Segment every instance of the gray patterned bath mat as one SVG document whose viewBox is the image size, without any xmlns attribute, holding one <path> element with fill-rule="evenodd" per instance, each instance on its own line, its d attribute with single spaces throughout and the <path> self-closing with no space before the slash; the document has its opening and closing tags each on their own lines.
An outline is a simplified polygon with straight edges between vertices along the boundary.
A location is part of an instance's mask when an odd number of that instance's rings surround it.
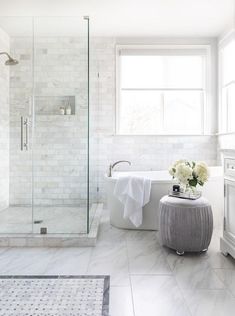
<svg viewBox="0 0 235 316">
<path fill-rule="evenodd" d="M 0 316 L 108 316 L 109 310 L 109 290 L 110 276 L 0 276 Z"/>
</svg>

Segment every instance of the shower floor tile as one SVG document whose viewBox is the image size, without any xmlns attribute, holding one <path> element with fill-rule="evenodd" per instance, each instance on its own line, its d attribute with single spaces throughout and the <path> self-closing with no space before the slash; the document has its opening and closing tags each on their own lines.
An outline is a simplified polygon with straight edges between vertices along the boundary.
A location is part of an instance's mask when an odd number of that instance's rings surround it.
<svg viewBox="0 0 235 316">
<path fill-rule="evenodd" d="M 34 207 L 32 212 L 32 207 L 22 206 L 11 206 L 0 212 L 0 234 L 12 234 L 10 233 L 22 234 L 20 233 L 26 234 L 33 233 L 40 234 L 41 228 L 47 228 L 47 234 L 81 234 L 86 233 L 87 225 L 87 213 L 86 208 L 71 206 L 38 206 Z M 96 209 L 96 204 L 93 205 L 90 211 L 90 224 L 94 216 Z"/>
</svg>

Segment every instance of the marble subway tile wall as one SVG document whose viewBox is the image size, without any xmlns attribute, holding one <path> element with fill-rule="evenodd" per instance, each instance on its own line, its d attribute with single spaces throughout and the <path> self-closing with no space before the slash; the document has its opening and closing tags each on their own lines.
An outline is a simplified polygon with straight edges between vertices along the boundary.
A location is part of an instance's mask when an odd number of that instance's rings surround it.
<svg viewBox="0 0 235 316">
<path fill-rule="evenodd" d="M 0 211 L 6 208 L 9 204 L 9 67 L 4 65 L 6 58 L 5 56 L 0 56 Z M 9 52 L 9 37 L 4 31 L 0 29 L 0 53 L 5 51 Z"/>
<path fill-rule="evenodd" d="M 73 205 L 86 206 L 87 192 L 87 130 L 88 126 L 87 119 L 87 54 L 86 43 L 83 38 L 63 37 L 53 38 L 39 37 L 35 39 L 34 73 L 35 91 L 35 97 L 34 104 L 35 112 L 33 145 L 28 152 L 22 152 L 18 150 L 20 141 L 18 136 L 20 115 L 28 115 L 32 124 L 33 120 L 30 99 L 32 83 L 32 74 L 30 66 L 32 61 L 32 44 L 30 39 L 18 37 L 11 39 L 11 48 L 20 63 L 11 73 L 11 92 L 12 97 L 11 108 L 11 175 L 10 179 L 11 189 L 11 204 L 30 204 L 32 190 L 35 205 Z M 72 115 L 60 115 L 60 107 L 64 105 L 65 109 L 69 103 L 72 107 Z M 31 76 L 25 76 L 25 68 L 31 72 Z M 21 184 L 27 182 L 26 186 Z M 17 148 L 17 152 L 13 151 Z"/>
<path fill-rule="evenodd" d="M 92 118 L 95 118 L 96 122 L 94 137 L 93 141 L 98 142 L 98 150 L 95 152 L 98 153 L 98 162 L 97 167 L 98 171 L 99 197 L 100 201 L 106 201 L 104 173 L 107 172 L 109 164 L 118 160 L 130 160 L 132 163 L 131 170 L 166 170 L 173 161 L 182 158 L 197 160 L 204 160 L 210 165 L 217 165 L 217 155 L 216 151 L 217 145 L 217 137 L 213 136 L 121 136 L 115 135 L 115 109 L 116 105 L 115 100 L 116 91 L 115 87 L 116 73 L 116 57 L 115 52 L 116 38 L 96 38 L 91 40 L 91 55 L 93 70 L 95 70 L 94 64 L 99 73 L 99 78 L 96 89 L 96 94 L 91 88 L 91 102 L 93 107 L 96 99 L 97 104 L 92 113 Z M 117 167 L 117 170 L 130 170 L 128 165 L 124 164 Z"/>
</svg>

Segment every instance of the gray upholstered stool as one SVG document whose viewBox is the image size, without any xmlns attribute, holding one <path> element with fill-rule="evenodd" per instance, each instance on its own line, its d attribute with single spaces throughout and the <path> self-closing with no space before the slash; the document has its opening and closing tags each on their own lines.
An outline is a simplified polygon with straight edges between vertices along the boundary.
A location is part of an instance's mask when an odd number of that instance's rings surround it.
<svg viewBox="0 0 235 316">
<path fill-rule="evenodd" d="M 164 245 L 175 250 L 177 254 L 181 255 L 185 252 L 193 252 L 206 251 L 210 243 L 213 229 L 213 217 L 211 207 L 208 201 L 202 197 L 196 200 L 190 200 L 177 198 L 168 196 L 164 196 L 160 201 L 160 237 L 162 245 Z"/>
</svg>

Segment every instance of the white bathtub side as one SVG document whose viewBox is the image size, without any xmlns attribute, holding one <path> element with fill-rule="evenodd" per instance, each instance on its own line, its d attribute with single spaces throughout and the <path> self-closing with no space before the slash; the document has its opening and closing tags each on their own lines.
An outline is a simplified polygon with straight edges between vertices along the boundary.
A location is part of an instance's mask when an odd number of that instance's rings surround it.
<svg viewBox="0 0 235 316">
<path fill-rule="evenodd" d="M 150 201 L 143 209 L 143 222 L 141 226 L 137 228 L 127 219 L 123 219 L 123 206 L 113 194 L 115 184 L 118 176 L 130 174 L 125 172 L 117 173 L 114 178 L 110 178 L 106 177 L 106 181 L 107 203 L 110 214 L 110 223 L 114 226 L 120 228 L 129 229 L 152 230 L 158 230 L 159 224 L 159 202 L 162 197 L 167 194 L 169 189 L 171 189 L 173 182 L 169 176 L 167 171 L 155 171 L 151 172 L 131 172 L 131 174 L 140 176 L 143 175 L 152 179 L 152 184 Z M 208 199 L 212 206 L 214 222 L 214 227 L 217 228 L 222 225 L 223 215 L 223 184 L 222 171 L 215 166 L 211 174 L 211 178 L 202 189 L 203 196 Z"/>
<path fill-rule="evenodd" d="M 107 201 L 108 209 L 110 213 L 110 223 L 114 226 L 120 228 L 129 229 L 152 230 L 158 230 L 158 214 L 159 216 L 158 208 L 159 202 L 162 196 L 166 195 L 171 185 L 170 183 L 164 183 L 160 184 L 160 183 L 153 184 L 151 190 L 150 201 L 143 209 L 143 221 L 142 225 L 137 228 L 132 224 L 130 220 L 123 218 L 123 205 L 119 201 L 113 194 L 115 183 L 116 181 L 109 180 L 106 181 Z"/>
</svg>

